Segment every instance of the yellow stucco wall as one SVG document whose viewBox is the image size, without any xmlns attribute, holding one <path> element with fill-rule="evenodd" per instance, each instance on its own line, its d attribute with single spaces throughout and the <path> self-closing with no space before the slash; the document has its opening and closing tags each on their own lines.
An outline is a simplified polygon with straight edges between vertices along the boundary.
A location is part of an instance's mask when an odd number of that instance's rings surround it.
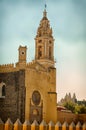
<svg viewBox="0 0 86 130">
<path fill-rule="evenodd" d="M 56 98 L 57 100 L 56 89 L 56 69 L 52 69 L 48 72 L 44 71 L 46 72 L 36 69 L 38 70 L 34 69 L 30 69 L 28 68 L 25 73 L 26 75 L 24 76 L 26 76 L 25 80 L 26 92 L 26 98 L 25 113 L 25 118 L 28 119 L 29 119 L 30 111 L 30 99 L 32 98 L 32 94 L 34 90 L 38 90 L 40 92 L 41 96 L 41 100 L 43 100 L 43 119 L 45 119 L 47 123 L 48 122 L 51 120 L 54 122 L 56 122 L 57 118 L 56 101 L 57 103 Z"/>
</svg>

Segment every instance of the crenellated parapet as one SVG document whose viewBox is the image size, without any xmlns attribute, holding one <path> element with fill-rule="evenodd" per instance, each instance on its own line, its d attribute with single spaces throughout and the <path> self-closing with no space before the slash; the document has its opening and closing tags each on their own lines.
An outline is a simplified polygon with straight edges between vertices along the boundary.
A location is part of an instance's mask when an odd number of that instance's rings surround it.
<svg viewBox="0 0 86 130">
<path fill-rule="evenodd" d="M 26 65 L 26 67 L 29 67 L 33 65 L 36 61 L 34 59 L 32 62 L 28 62 Z"/>
<path fill-rule="evenodd" d="M 14 64 L 2 64 L 4 65 L 0 65 L 0 69 L 1 68 L 7 67 L 6 68 L 10 67 L 14 67 Z"/>
<path fill-rule="evenodd" d="M 0 73 L 4 72 L 8 72 L 15 71 L 16 67 L 15 68 L 14 64 L 2 64 L 4 65 L 0 65 Z"/>
</svg>

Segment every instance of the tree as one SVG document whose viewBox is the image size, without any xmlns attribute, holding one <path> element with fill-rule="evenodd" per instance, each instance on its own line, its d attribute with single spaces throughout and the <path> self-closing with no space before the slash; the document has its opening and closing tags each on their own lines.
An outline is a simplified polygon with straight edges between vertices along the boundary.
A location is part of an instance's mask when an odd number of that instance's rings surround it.
<svg viewBox="0 0 86 130">
<path fill-rule="evenodd" d="M 73 113 L 75 109 L 75 104 L 71 102 L 65 102 L 64 105 L 64 107 L 68 108 L 67 109 L 72 111 Z"/>
<path fill-rule="evenodd" d="M 73 97 L 71 97 L 71 93 L 68 94 L 66 93 L 65 97 L 61 99 L 62 100 L 58 103 L 61 105 L 65 107 L 69 110 L 71 110 L 71 112 L 78 114 L 86 114 L 86 100 L 85 99 L 81 101 L 78 101 L 74 92 Z"/>
<path fill-rule="evenodd" d="M 80 114 L 86 114 L 86 106 L 84 105 L 76 105 L 75 108 L 75 113 Z"/>
</svg>

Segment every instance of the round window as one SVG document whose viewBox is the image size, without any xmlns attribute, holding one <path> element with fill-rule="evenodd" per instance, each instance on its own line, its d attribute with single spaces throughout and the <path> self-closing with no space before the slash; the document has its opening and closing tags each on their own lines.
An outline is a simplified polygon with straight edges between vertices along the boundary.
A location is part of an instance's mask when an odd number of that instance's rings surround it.
<svg viewBox="0 0 86 130">
<path fill-rule="evenodd" d="M 20 53 L 23 55 L 26 53 L 23 51 Z"/>
<path fill-rule="evenodd" d="M 35 105 L 39 105 L 41 98 L 41 96 L 39 92 L 38 91 L 34 91 L 32 95 L 32 100 Z"/>
</svg>

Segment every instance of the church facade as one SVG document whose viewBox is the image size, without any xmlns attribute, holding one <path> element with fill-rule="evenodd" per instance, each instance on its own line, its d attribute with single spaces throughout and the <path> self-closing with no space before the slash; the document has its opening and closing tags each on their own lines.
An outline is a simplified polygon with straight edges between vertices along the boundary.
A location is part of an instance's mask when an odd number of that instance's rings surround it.
<svg viewBox="0 0 86 130">
<path fill-rule="evenodd" d="M 33 61 L 29 63 L 26 62 L 27 48 L 26 46 L 19 46 L 18 53 L 19 51 L 19 58 L 18 62 L 17 62 L 14 67 L 14 64 L 0 65 L 0 119 L 1 117 L 4 122 L 9 116 L 14 122 L 19 117 L 22 122 L 26 119 L 27 119 L 31 122 L 35 121 L 36 119 L 39 123 L 44 119 L 47 123 L 51 120 L 54 122 L 58 121 L 57 120 L 57 107 L 56 109 L 57 102 L 56 83 L 56 71 L 54 57 L 54 39 L 52 33 L 52 29 L 50 26 L 49 19 L 48 21 L 47 15 L 46 8 L 43 13 L 43 16 L 40 22 L 35 39 L 35 57 Z"/>
</svg>

